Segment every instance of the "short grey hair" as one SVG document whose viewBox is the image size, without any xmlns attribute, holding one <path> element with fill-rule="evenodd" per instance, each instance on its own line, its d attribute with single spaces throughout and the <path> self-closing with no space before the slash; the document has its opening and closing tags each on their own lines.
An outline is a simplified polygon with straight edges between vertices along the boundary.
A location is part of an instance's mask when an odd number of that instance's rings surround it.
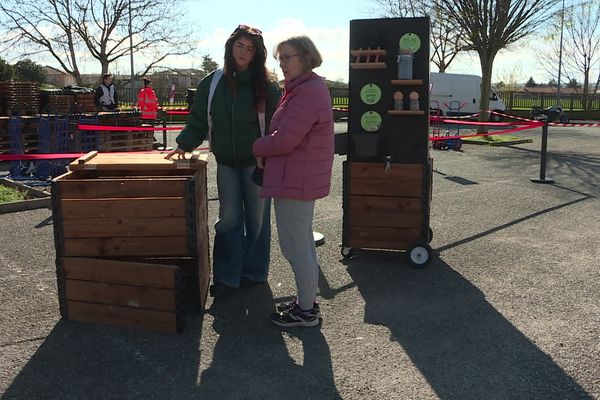
<svg viewBox="0 0 600 400">
<path fill-rule="evenodd" d="M 277 58 L 280 53 L 281 47 L 286 44 L 292 46 L 298 53 L 301 57 L 305 70 L 308 71 L 318 67 L 322 64 L 322 57 L 312 40 L 306 36 L 294 36 L 282 41 L 276 45 L 274 52 L 274 57 Z"/>
</svg>

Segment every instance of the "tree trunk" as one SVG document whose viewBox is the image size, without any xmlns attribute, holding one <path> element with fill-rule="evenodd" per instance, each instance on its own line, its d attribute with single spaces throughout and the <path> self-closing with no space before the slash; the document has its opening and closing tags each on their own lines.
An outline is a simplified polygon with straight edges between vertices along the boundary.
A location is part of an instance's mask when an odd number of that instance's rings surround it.
<svg viewBox="0 0 600 400">
<path fill-rule="evenodd" d="M 589 91 L 589 72 L 590 74 L 589 67 L 587 67 L 584 74 L 583 93 L 582 102 L 583 110 L 589 110 L 590 106 Z"/>
<path fill-rule="evenodd" d="M 100 82 L 102 82 L 102 76 L 107 73 L 109 73 L 109 64 L 108 60 L 104 59 L 100 60 L 101 65 L 101 69 Z"/>
<path fill-rule="evenodd" d="M 489 108 L 489 102 L 491 90 L 492 66 L 493 68 L 494 55 L 488 54 L 480 53 L 480 61 L 482 73 L 482 78 L 480 104 L 480 112 L 478 121 L 483 122 L 488 122 L 490 117 Z M 478 134 L 485 134 L 488 132 L 486 126 L 478 126 Z"/>
</svg>

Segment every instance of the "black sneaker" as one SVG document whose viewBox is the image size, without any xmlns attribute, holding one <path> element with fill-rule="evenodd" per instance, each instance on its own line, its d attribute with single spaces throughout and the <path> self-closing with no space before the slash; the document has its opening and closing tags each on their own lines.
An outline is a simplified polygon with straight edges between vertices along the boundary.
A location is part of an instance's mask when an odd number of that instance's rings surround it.
<svg viewBox="0 0 600 400">
<path fill-rule="evenodd" d="M 276 325 L 283 327 L 292 327 L 297 326 L 312 327 L 319 324 L 319 318 L 314 308 L 310 310 L 301 310 L 297 305 L 289 310 L 278 313 L 274 313 L 271 317 L 271 321 Z"/>
<path fill-rule="evenodd" d="M 217 298 L 229 296 L 233 294 L 236 290 L 235 288 L 229 286 L 222 283 L 217 282 L 209 287 L 209 291 L 211 296 L 215 298 Z"/>
<path fill-rule="evenodd" d="M 287 312 L 298 306 L 297 298 L 294 298 L 294 299 L 288 302 L 281 303 L 276 306 L 277 313 L 278 312 Z M 313 309 L 316 313 L 318 318 L 322 318 L 322 316 L 320 312 L 320 305 L 319 303 L 316 299 L 313 303 Z"/>
</svg>

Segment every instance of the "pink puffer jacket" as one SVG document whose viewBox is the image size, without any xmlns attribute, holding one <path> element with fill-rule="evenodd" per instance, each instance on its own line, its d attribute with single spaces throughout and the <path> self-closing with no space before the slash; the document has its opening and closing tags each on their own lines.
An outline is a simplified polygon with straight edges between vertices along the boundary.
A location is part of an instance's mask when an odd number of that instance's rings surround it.
<svg viewBox="0 0 600 400">
<path fill-rule="evenodd" d="M 273 116 L 270 126 L 270 134 L 256 140 L 253 145 L 254 156 L 265 158 L 265 168 L 261 195 L 265 197 L 282 198 L 301 200 L 313 200 L 329 195 L 334 151 L 334 129 L 330 95 L 324 80 L 313 72 L 308 72 L 294 80 L 285 84 L 285 92 Z"/>
</svg>

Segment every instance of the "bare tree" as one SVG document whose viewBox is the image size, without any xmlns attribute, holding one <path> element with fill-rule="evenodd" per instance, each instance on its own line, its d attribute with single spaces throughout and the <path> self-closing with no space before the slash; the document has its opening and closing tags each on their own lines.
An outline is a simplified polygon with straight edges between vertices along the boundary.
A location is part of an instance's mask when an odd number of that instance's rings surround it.
<svg viewBox="0 0 600 400">
<path fill-rule="evenodd" d="M 138 67 L 136 76 L 143 75 L 152 67 L 170 56 L 188 54 L 193 50 L 194 33 L 181 27 L 192 25 L 183 24 L 185 13 L 181 6 L 184 2 L 173 2 L 166 0 L 3 0 L 0 4 L 0 10 L 6 15 L 2 25 L 6 37 L 4 44 L 21 47 L 25 55 L 31 55 L 41 51 L 49 53 L 59 64 L 64 71 L 73 75 L 79 84 L 82 84 L 80 62 L 87 56 L 97 60 L 100 64 L 102 74 L 107 72 L 111 63 L 123 57 L 129 56 L 131 49 L 138 63 L 143 60 L 143 67 Z"/>
<path fill-rule="evenodd" d="M 429 16 L 431 23 L 431 33 L 430 37 L 431 51 L 431 60 L 438 68 L 439 72 L 445 72 L 452 62 L 461 51 L 469 50 L 469 46 L 464 40 L 464 30 L 458 25 L 444 17 L 440 10 L 432 1 L 424 0 L 406 1 L 408 0 L 373 0 L 382 14 L 387 17 L 399 17 L 403 18 L 408 17 Z"/>
<path fill-rule="evenodd" d="M 503 68 L 498 74 L 500 81 L 503 82 L 503 91 L 516 91 L 522 88 L 523 83 L 526 79 L 526 76 L 523 72 L 521 64 L 517 62 L 510 66 L 511 67 Z"/>
<path fill-rule="evenodd" d="M 479 121 L 489 121 L 489 104 L 493 64 L 498 51 L 507 47 L 532 33 L 556 11 L 557 0 L 433 0 L 444 16 L 464 30 L 466 38 L 472 49 L 478 53 L 482 72 L 481 103 L 482 112 L 479 117 Z M 485 133 L 485 128 L 479 130 Z"/>
<path fill-rule="evenodd" d="M 566 21 L 566 36 L 571 39 L 563 50 L 563 54 L 566 68 L 580 72 L 583 76 L 583 105 L 584 109 L 589 109 L 590 76 L 592 70 L 597 64 L 599 60 L 600 50 L 600 1 L 588 1 L 580 4 L 572 6 L 570 12 L 565 13 Z M 598 83 L 596 82 L 596 90 Z"/>
<path fill-rule="evenodd" d="M 589 95 L 591 84 L 591 73 L 593 69 L 600 61 L 600 1 L 585 1 L 571 6 L 565 11 L 564 20 L 562 62 L 567 81 L 573 81 L 578 76 L 583 76 L 583 109 L 589 109 Z M 560 50 L 559 36 L 561 27 L 559 14 L 552 26 L 552 30 L 545 38 L 552 42 L 550 55 L 542 61 L 546 70 L 553 69 L 555 74 Z M 595 83 L 593 91 L 596 91 L 600 82 L 600 74 Z"/>
</svg>

